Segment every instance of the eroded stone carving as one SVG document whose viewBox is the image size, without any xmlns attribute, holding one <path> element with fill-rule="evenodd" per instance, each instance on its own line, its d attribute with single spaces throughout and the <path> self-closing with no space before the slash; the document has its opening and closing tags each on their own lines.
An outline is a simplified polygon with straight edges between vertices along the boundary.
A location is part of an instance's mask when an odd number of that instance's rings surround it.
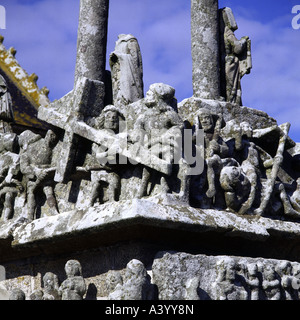
<svg viewBox="0 0 300 320">
<path fill-rule="evenodd" d="M 14 122 L 14 116 L 12 107 L 12 103 L 11 96 L 8 90 L 7 84 L 3 76 L 1 74 L 0 77 L 0 132 L 3 133 L 12 133 L 13 131 L 11 124 Z"/>
<path fill-rule="evenodd" d="M 44 288 L 43 295 L 43 299 L 41 300 L 60 300 L 61 298 L 61 296 L 59 290 L 59 283 L 57 275 L 54 274 L 50 272 L 48 272 L 44 275 L 43 280 Z"/>
<path fill-rule="evenodd" d="M 25 131 L 21 134 L 19 139 L 21 148 L 20 157 L 20 168 L 22 173 L 25 177 L 26 181 L 27 194 L 28 220 L 31 221 L 35 218 L 36 202 L 36 191 L 41 187 L 46 197 L 47 202 L 50 208 L 50 214 L 53 215 L 58 214 L 58 209 L 53 189 L 54 181 L 53 179 L 56 168 L 52 166 L 52 157 L 53 149 L 57 141 L 57 137 L 53 131 L 49 130 L 44 138 L 29 131 Z"/>
<path fill-rule="evenodd" d="M 61 299 L 64 300 L 83 300 L 83 297 L 86 292 L 86 286 L 84 278 L 82 276 L 82 270 L 80 262 L 76 260 L 70 260 L 66 263 L 65 267 L 65 271 L 67 276 L 67 279 L 63 281 L 59 288 L 59 295 L 61 295 Z"/>
<path fill-rule="evenodd" d="M 137 39 L 131 35 L 120 34 L 118 38 L 115 49 L 110 55 L 109 61 L 111 69 L 113 93 L 113 102 L 115 106 L 123 106 L 139 100 L 144 97 L 143 72 L 142 58 L 140 48 Z"/>
<path fill-rule="evenodd" d="M 115 153 L 111 154 L 107 153 L 112 150 L 110 148 L 107 152 L 101 145 L 94 143 L 92 146 L 92 152 L 96 164 L 98 161 L 99 166 L 97 171 L 92 169 L 91 170 L 92 192 L 90 204 L 92 207 L 95 203 L 98 197 L 102 197 L 101 202 L 110 202 L 117 201 L 120 190 L 120 177 L 118 173 L 118 154 Z M 105 107 L 96 123 L 95 128 L 99 130 L 103 130 L 113 134 L 118 135 L 120 127 L 120 121 L 125 119 L 122 113 L 118 108 L 111 105 Z M 104 195 L 103 190 L 106 186 L 106 195 Z"/>
<path fill-rule="evenodd" d="M 236 38 L 234 33 L 238 28 L 236 21 L 230 8 L 226 7 L 220 11 L 221 23 L 221 52 L 222 60 L 221 69 L 223 69 L 223 80 L 226 84 L 225 95 L 227 101 L 238 105 L 242 105 L 241 84 L 241 78 L 246 74 L 250 73 L 252 67 L 251 54 L 251 43 L 248 37 L 244 37 L 239 40 Z"/>
<path fill-rule="evenodd" d="M 134 259 L 129 262 L 126 267 L 126 268 L 122 283 L 118 277 L 118 283 L 108 297 L 109 300 L 152 300 L 156 297 L 154 295 L 155 293 L 153 285 L 151 285 L 150 277 L 148 276 L 147 271 L 143 263 L 138 260 Z"/>
</svg>

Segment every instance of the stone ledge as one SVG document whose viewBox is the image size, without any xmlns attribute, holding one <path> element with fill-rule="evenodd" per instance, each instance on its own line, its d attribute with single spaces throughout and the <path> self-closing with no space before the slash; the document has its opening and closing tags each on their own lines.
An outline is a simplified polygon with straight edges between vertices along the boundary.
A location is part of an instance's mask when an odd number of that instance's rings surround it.
<svg viewBox="0 0 300 320">
<path fill-rule="evenodd" d="M 9 259 L 11 253 L 16 251 L 23 256 L 28 256 L 69 251 L 77 251 L 85 248 L 109 245 L 121 241 L 130 241 L 134 240 L 153 241 L 174 244 L 178 243 L 188 246 L 192 244 L 197 247 L 208 248 L 214 250 L 230 251 L 235 250 L 239 253 L 246 246 L 251 254 L 251 246 L 255 247 L 257 254 L 274 253 L 278 248 L 277 257 L 285 255 L 279 250 L 295 251 L 298 256 L 298 243 L 300 243 L 300 224 L 292 222 L 280 221 L 262 217 L 240 216 L 230 212 L 213 210 L 204 210 L 190 207 L 179 203 L 163 204 L 157 199 L 153 198 L 152 201 L 146 199 L 129 201 L 123 201 L 96 206 L 85 211 L 76 210 L 60 214 L 56 216 L 40 218 L 28 224 L 24 223 L 20 225 L 13 223 L 0 227 L 0 247 L 7 246 L 6 259 Z M 260 246 L 265 249 L 260 252 Z M 11 259 L 15 258 L 13 253 Z"/>
</svg>

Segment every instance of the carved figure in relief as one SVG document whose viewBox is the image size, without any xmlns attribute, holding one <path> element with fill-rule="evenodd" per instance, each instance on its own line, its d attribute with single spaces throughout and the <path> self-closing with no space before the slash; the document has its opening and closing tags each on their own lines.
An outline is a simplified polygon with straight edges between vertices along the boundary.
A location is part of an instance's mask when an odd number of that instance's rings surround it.
<svg viewBox="0 0 300 320">
<path fill-rule="evenodd" d="M 221 128 L 225 126 L 225 123 L 222 117 L 213 113 L 209 110 L 203 108 L 198 111 L 196 119 L 196 126 L 195 130 L 203 129 L 204 133 L 205 161 L 205 170 L 203 174 L 206 177 L 202 183 L 204 187 L 207 181 L 207 185 L 206 198 L 213 199 L 216 195 L 219 188 L 219 178 L 221 170 L 224 166 L 237 163 L 234 159 L 228 158 L 227 157 L 229 153 L 229 149 L 227 145 L 220 135 Z"/>
<path fill-rule="evenodd" d="M 147 273 L 147 271 L 143 263 L 139 260 L 133 259 L 127 264 L 124 277 L 123 278 L 123 284 L 117 284 L 114 291 L 109 295 L 109 300 L 152 300 L 155 298 L 154 293 L 155 293 L 153 285 L 151 283 L 150 278 Z"/>
<path fill-rule="evenodd" d="M 133 142 L 144 147 L 149 150 L 151 154 L 166 161 L 172 165 L 174 162 L 174 157 L 178 149 L 178 135 L 181 139 L 181 135 L 183 127 L 183 122 L 176 111 L 174 109 L 175 89 L 168 85 L 159 83 L 150 86 L 145 98 L 144 102 L 147 108 L 145 112 L 137 118 L 133 131 L 131 134 Z M 152 170 L 144 166 L 142 178 L 141 187 L 137 197 L 141 198 L 147 194 L 147 189 L 150 179 Z M 163 175 L 161 178 L 161 184 L 163 189 L 162 193 L 167 193 L 169 189 L 166 179 Z"/>
<path fill-rule="evenodd" d="M 92 194 L 90 204 L 92 206 L 94 205 L 97 199 L 102 197 L 102 202 L 108 202 L 117 201 L 120 188 L 120 177 L 118 173 L 118 164 L 117 153 L 113 153 L 110 147 L 108 151 L 103 147 L 95 143 L 92 146 L 92 153 L 97 164 L 95 167 L 98 170 L 91 170 Z M 125 119 L 123 113 L 117 108 L 111 105 L 105 107 L 100 116 L 96 121 L 95 128 L 99 130 L 106 130 L 109 134 L 118 135 L 120 127 L 120 121 Z M 104 196 L 103 189 L 107 187 L 106 196 Z M 112 153 L 108 154 L 109 150 Z"/>
<path fill-rule="evenodd" d="M 9 297 L 9 300 L 17 300 L 22 301 L 26 300 L 26 296 L 24 292 L 22 292 L 24 291 L 18 288 L 16 288 L 12 290 Z"/>
<path fill-rule="evenodd" d="M 13 218 L 14 210 L 14 205 L 15 199 L 18 194 L 23 191 L 23 187 L 21 183 L 20 170 L 20 156 L 17 154 L 18 150 L 18 139 L 16 134 L 10 133 L 0 134 L 0 196 L 0 200 L 2 211 L 1 220 L 6 221 Z"/>
<path fill-rule="evenodd" d="M 110 270 L 107 275 L 106 280 L 106 287 L 108 294 L 109 294 L 115 291 L 116 288 L 119 284 L 119 287 L 123 285 L 123 279 L 120 272 L 115 270 Z"/>
<path fill-rule="evenodd" d="M 129 34 L 120 34 L 116 44 L 115 51 L 110 54 L 109 62 L 110 64 L 112 77 L 113 97 L 113 104 L 116 106 L 123 106 L 139 100 L 144 97 L 143 72 L 142 58 L 139 45 L 137 39 L 133 36 Z"/>
<path fill-rule="evenodd" d="M 0 77 L 0 132 L 3 133 L 12 133 L 13 131 L 11 125 L 14 121 L 14 116 L 12 107 L 12 103 L 11 96 L 8 90 L 7 84 L 3 76 L 1 74 Z"/>
<path fill-rule="evenodd" d="M 260 298 L 260 294 L 259 296 L 260 290 L 260 285 L 261 287 L 260 281 L 258 277 L 258 267 L 256 263 L 252 263 L 247 266 L 247 276 L 245 279 L 246 282 L 250 290 L 250 300 L 259 300 Z"/>
<path fill-rule="evenodd" d="M 43 280 L 44 288 L 43 299 L 44 300 L 60 300 L 61 298 L 59 291 L 59 284 L 58 277 L 54 274 L 50 272 L 48 272 L 44 275 Z"/>
<path fill-rule="evenodd" d="M 36 193 L 38 188 L 42 188 L 47 200 L 47 202 L 50 208 L 50 214 L 54 215 L 59 213 L 54 192 L 54 181 L 53 179 L 56 168 L 52 166 L 52 157 L 53 149 L 57 142 L 57 136 L 52 130 L 48 130 L 45 137 L 35 134 L 30 131 L 24 131 L 20 136 L 19 140 L 21 148 L 20 155 L 20 169 L 26 180 L 27 194 L 28 220 L 31 221 L 35 218 L 36 202 Z"/>
<path fill-rule="evenodd" d="M 267 300 L 280 300 L 281 298 L 281 294 L 280 287 L 281 289 L 280 281 L 277 277 L 277 274 L 274 267 L 270 265 L 269 265 L 264 268 L 263 275 L 263 280 L 262 287 L 266 296 Z"/>
<path fill-rule="evenodd" d="M 83 297 L 86 292 L 86 286 L 84 278 L 82 276 L 82 268 L 80 262 L 76 260 L 70 260 L 66 263 L 65 267 L 65 271 L 67 276 L 67 279 L 63 281 L 60 287 L 59 288 L 59 293 L 61 296 L 63 301 L 64 300 L 83 300 Z"/>
<path fill-rule="evenodd" d="M 295 281 L 294 277 L 292 273 L 292 266 L 290 262 L 288 261 L 282 261 L 276 267 L 277 273 L 280 275 L 281 279 L 281 286 L 283 290 L 284 296 L 284 300 L 293 300 L 297 298 L 298 298 L 298 293 L 296 293 L 296 291 L 293 287 L 294 281 Z"/>
<path fill-rule="evenodd" d="M 226 84 L 225 95 L 227 101 L 238 105 L 242 105 L 242 101 L 241 78 L 246 74 L 250 73 L 252 67 L 251 54 L 251 43 L 248 36 L 244 37 L 239 40 L 236 37 L 234 33 L 238 28 L 231 9 L 229 8 L 225 8 L 221 10 L 221 49 L 223 76 Z"/>
<path fill-rule="evenodd" d="M 213 285 L 215 297 L 216 300 L 235 300 L 236 298 L 236 291 L 234 281 L 235 283 L 236 276 L 236 272 L 235 268 L 236 266 L 234 260 L 230 259 L 225 259 L 227 260 L 222 260 L 218 261 L 216 267 L 217 277 L 215 282 Z"/>
</svg>

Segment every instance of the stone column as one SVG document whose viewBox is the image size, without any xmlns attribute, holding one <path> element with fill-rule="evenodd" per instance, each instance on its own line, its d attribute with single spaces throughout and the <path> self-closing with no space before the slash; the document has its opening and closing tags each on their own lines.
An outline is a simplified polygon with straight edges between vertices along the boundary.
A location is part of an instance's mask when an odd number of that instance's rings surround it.
<svg viewBox="0 0 300 320">
<path fill-rule="evenodd" d="M 218 0 L 191 0 L 191 25 L 192 47 L 193 71 L 193 89 L 195 98 L 214 99 L 219 99 L 220 95 L 220 82 L 219 59 L 219 32 L 218 9 Z"/>
<path fill-rule="evenodd" d="M 77 56 L 75 76 L 75 85 L 78 79 L 85 77 L 91 80 L 95 80 L 104 82 L 106 59 L 107 37 L 108 22 L 109 0 L 80 0 L 80 11 L 77 46 Z"/>
</svg>

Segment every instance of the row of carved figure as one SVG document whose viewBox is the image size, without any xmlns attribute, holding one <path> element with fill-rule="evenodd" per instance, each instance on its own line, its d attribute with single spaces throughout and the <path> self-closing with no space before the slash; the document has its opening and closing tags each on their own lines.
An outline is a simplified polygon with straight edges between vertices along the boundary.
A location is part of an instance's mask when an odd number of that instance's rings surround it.
<svg viewBox="0 0 300 320">
<path fill-rule="evenodd" d="M 128 129 L 125 142 L 130 157 L 137 162 L 141 172 L 139 188 L 133 193 L 133 197 L 141 198 L 153 195 L 154 185 L 160 185 L 159 194 L 175 194 L 179 200 L 187 202 L 193 206 L 205 208 L 221 208 L 242 214 L 252 214 L 261 215 L 271 208 L 274 215 L 296 218 L 300 217 L 300 197 L 299 188 L 295 180 L 290 184 L 284 184 L 277 178 L 282 166 L 289 127 L 289 124 L 271 129 L 278 133 L 277 152 L 273 157 L 253 140 L 253 131 L 248 122 L 238 124 L 234 119 L 225 123 L 221 115 L 217 115 L 206 109 L 200 109 L 195 116 L 194 125 L 182 121 L 174 105 L 175 90 L 170 86 L 162 84 L 155 84 L 150 87 L 146 97 L 123 110 L 113 106 L 106 106 L 100 116 L 90 120 L 91 126 L 85 126 L 85 132 L 96 129 L 99 135 L 103 135 L 104 139 L 119 139 L 124 142 L 124 132 L 120 132 L 120 121 L 124 119 Z M 52 215 L 58 214 L 59 210 L 54 190 L 56 183 L 54 178 L 60 158 L 61 149 L 55 149 L 60 137 L 50 129 L 44 137 L 28 130 L 18 135 L 11 132 L 0 134 L 0 195 L 2 210 L 2 220 L 7 220 L 13 218 L 16 196 L 26 193 L 27 217 L 29 221 L 34 220 L 36 209 L 36 194 L 39 189 L 43 191 Z M 117 159 L 124 152 L 114 148 L 109 148 L 92 141 L 91 153 L 89 158 L 79 170 L 89 173 L 92 187 L 90 197 L 89 206 L 93 206 L 96 202 L 117 201 L 122 190 L 122 175 L 130 166 L 118 163 Z M 179 161 L 175 162 L 179 150 L 189 150 L 178 143 L 177 137 L 186 144 L 191 144 L 190 152 L 196 154 L 196 166 L 204 159 L 204 170 L 194 175 L 195 163 L 188 163 L 187 154 L 180 155 Z M 192 131 L 191 142 L 184 139 L 185 129 Z M 197 141 L 200 132 L 204 135 L 204 144 Z M 134 119 L 133 110 L 139 110 Z M 55 155 L 58 163 L 52 163 Z M 75 160 L 74 173 L 78 169 Z M 132 168 L 131 177 L 135 175 Z M 134 149 L 138 155 L 134 156 Z M 162 162 L 166 167 L 160 166 Z M 142 151 L 143 155 L 137 153 Z"/>
<path fill-rule="evenodd" d="M 238 266 L 235 261 L 230 259 L 226 261 L 222 260 L 218 261 L 216 268 L 217 272 L 217 279 L 213 285 L 213 289 L 216 299 L 221 300 L 300 300 L 300 265 L 298 262 L 293 264 L 287 261 L 282 261 L 277 264 L 268 264 L 263 266 L 254 262 L 247 264 L 242 264 Z M 238 267 L 239 272 L 236 271 Z"/>
<path fill-rule="evenodd" d="M 201 280 L 194 278 L 187 281 L 185 285 L 185 296 L 180 298 L 187 300 L 214 299 L 212 300 L 300 300 L 300 264 L 286 261 L 281 261 L 276 264 L 269 263 L 263 265 L 258 263 L 252 262 L 246 265 L 237 263 L 231 258 L 219 260 L 216 264 L 215 269 L 216 278 L 210 285 L 207 295 L 203 295 L 204 290 L 201 287 Z M 106 300 L 156 300 L 159 298 L 172 299 L 172 296 L 166 296 L 164 292 L 159 292 L 158 286 L 151 283 L 151 278 L 142 262 L 138 260 L 134 259 L 127 264 L 124 276 L 122 276 L 120 271 L 109 271 L 106 276 L 106 289 L 108 296 L 100 298 Z M 66 263 L 65 268 L 67 278 L 59 285 L 58 277 L 54 274 L 50 272 L 46 273 L 43 278 L 43 288 L 32 293 L 28 298 L 31 300 L 79 300 L 88 299 L 86 282 L 83 277 L 80 263 L 76 260 L 71 260 Z M 10 296 L 10 300 L 25 300 L 26 296 L 21 289 L 16 288 L 11 291 Z M 197 294 L 201 288 L 202 294 Z M 162 291 L 169 289 L 166 286 Z"/>
</svg>

